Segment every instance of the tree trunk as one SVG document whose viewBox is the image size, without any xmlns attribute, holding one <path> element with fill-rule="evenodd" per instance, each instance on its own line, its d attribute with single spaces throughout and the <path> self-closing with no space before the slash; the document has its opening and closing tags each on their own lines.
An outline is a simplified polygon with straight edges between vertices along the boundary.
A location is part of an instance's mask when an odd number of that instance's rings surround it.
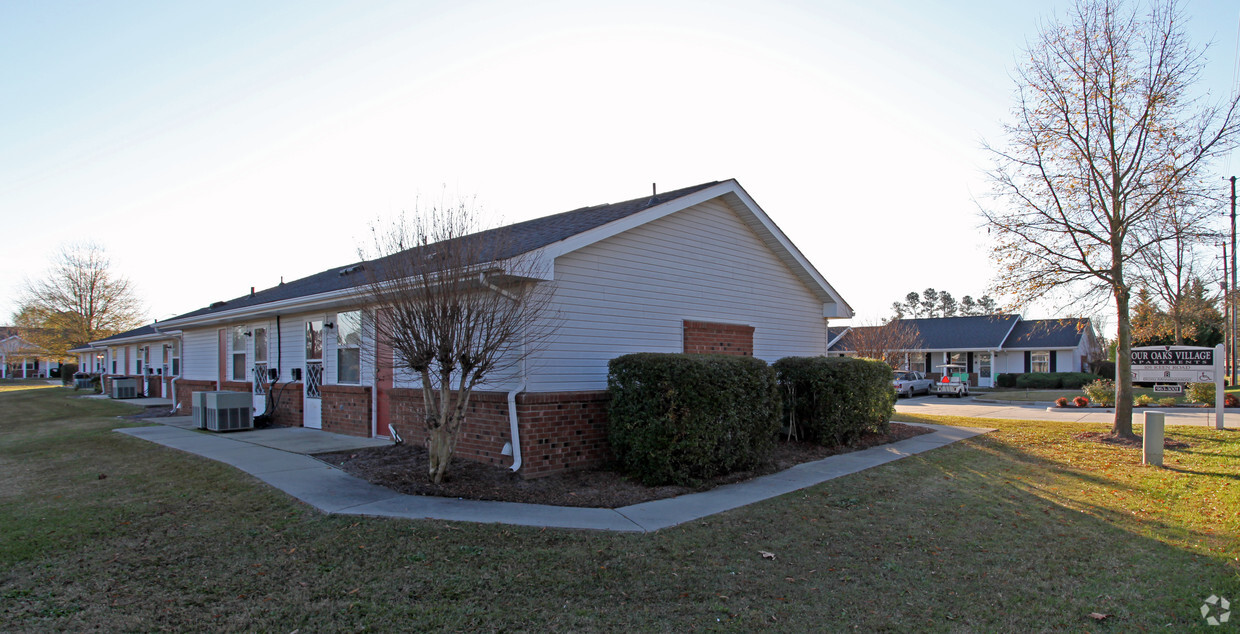
<svg viewBox="0 0 1240 634">
<path fill-rule="evenodd" d="M 430 445 L 428 449 L 429 459 L 429 479 L 436 484 L 441 483 L 448 470 L 454 448 L 455 434 L 450 432 L 445 426 L 429 431 Z"/>
<path fill-rule="evenodd" d="M 1116 364 L 1115 368 L 1116 376 L 1115 414 L 1112 433 L 1117 436 L 1128 438 L 1135 438 L 1132 425 L 1132 403 L 1131 344 L 1131 326 L 1129 316 L 1129 290 L 1118 283 L 1115 292 L 1118 325 L 1117 332 Z"/>
</svg>

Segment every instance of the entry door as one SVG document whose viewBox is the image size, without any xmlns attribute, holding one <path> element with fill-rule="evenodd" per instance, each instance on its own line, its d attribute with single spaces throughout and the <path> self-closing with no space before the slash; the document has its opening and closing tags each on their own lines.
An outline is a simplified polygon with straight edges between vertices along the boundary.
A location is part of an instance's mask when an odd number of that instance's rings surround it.
<svg viewBox="0 0 1240 634">
<path fill-rule="evenodd" d="M 305 361 L 303 379 L 303 389 L 304 397 L 303 402 L 304 414 L 303 425 L 308 428 L 321 429 L 321 389 L 323 378 L 323 319 L 307 321 L 305 337 Z"/>
<path fill-rule="evenodd" d="M 252 403 L 255 413 L 266 413 L 267 403 L 266 393 L 267 389 L 268 354 L 267 331 L 266 326 L 255 326 L 251 328 L 252 338 L 254 348 L 251 356 L 253 360 L 252 369 Z"/>
<path fill-rule="evenodd" d="M 992 352 L 982 352 L 977 355 L 978 379 L 978 387 L 993 387 L 992 372 Z"/>
</svg>

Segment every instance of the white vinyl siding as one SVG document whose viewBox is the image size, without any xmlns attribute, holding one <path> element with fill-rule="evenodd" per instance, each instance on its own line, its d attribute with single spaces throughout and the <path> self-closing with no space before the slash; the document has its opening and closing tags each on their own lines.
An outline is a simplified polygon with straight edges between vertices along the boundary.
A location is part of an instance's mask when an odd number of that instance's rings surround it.
<svg viewBox="0 0 1240 634">
<path fill-rule="evenodd" d="M 788 355 L 821 355 L 826 350 L 826 321 L 822 316 L 823 304 L 775 257 L 741 219 L 720 201 L 711 201 L 662 218 L 557 258 L 553 284 L 560 323 L 551 343 L 531 360 L 529 391 L 559 391 L 604 389 L 608 359 L 632 352 L 681 352 L 683 344 L 683 320 L 746 324 L 754 327 L 754 356 L 771 362 Z"/>
<path fill-rule="evenodd" d="M 196 330 L 187 330 L 182 333 L 182 377 L 188 380 L 218 380 L 218 337 L 216 328 Z"/>
</svg>

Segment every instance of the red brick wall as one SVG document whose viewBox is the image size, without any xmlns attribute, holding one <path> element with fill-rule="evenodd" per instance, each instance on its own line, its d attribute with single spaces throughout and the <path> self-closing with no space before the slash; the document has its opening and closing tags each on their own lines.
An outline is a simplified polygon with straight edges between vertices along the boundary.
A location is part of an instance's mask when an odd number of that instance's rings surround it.
<svg viewBox="0 0 1240 634">
<path fill-rule="evenodd" d="M 198 380 L 178 379 L 176 385 L 176 399 L 173 406 L 180 405 L 180 415 L 191 415 L 192 411 L 192 392 L 215 391 L 216 387 L 215 381 Z"/>
<path fill-rule="evenodd" d="M 522 393 L 517 395 L 517 409 L 520 428 L 523 465 L 518 473 L 528 478 L 600 465 L 611 459 L 606 437 L 608 393 L 603 391 L 552 393 Z M 455 458 L 511 467 L 512 457 L 501 454 L 504 444 L 511 441 L 508 415 L 507 394 L 503 392 L 474 392 L 468 413 L 457 440 Z M 421 389 L 392 389 L 392 423 L 407 443 L 425 446 L 428 438 L 423 420 Z M 324 412 L 326 429 L 326 406 Z"/>
<path fill-rule="evenodd" d="M 512 458 L 501 453 L 504 444 L 510 441 L 508 419 L 507 394 L 500 392 L 474 392 L 471 396 L 466 418 L 458 435 L 454 457 L 483 463 L 511 466 Z M 401 437 L 408 443 L 426 447 L 428 440 L 422 405 L 423 397 L 421 389 L 396 388 L 391 390 L 391 425 L 395 426 Z"/>
<path fill-rule="evenodd" d="M 609 396 L 607 391 L 587 391 L 589 392 L 521 393 L 517 399 L 522 445 L 523 466 L 520 471 L 524 477 L 535 477 L 601 465 L 609 460 L 611 455 L 607 439 L 607 411 Z"/>
<path fill-rule="evenodd" d="M 301 382 L 290 382 L 288 383 L 277 383 L 272 389 L 275 406 L 275 415 L 272 424 L 276 426 L 291 427 L 303 427 L 303 386 Z"/>
<path fill-rule="evenodd" d="M 220 391 L 249 392 L 252 392 L 252 384 L 249 382 L 225 381 L 221 383 Z"/>
<path fill-rule="evenodd" d="M 743 356 L 753 356 L 753 338 L 754 328 L 750 326 L 684 320 L 683 325 L 683 352 L 693 354 L 727 354 Z"/>
<path fill-rule="evenodd" d="M 371 388 L 362 386 L 322 385 L 321 389 L 322 405 L 321 413 L 322 429 L 326 431 L 354 436 L 369 437 L 371 433 Z"/>
</svg>

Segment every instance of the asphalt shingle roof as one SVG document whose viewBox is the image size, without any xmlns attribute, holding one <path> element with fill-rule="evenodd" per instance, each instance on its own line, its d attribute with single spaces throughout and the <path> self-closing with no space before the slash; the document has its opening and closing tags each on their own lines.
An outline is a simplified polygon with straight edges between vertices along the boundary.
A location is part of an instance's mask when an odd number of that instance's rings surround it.
<svg viewBox="0 0 1240 634">
<path fill-rule="evenodd" d="M 1087 318 L 1067 318 L 1020 321 L 1005 344 L 1004 348 L 1022 348 L 1043 349 L 1075 347 L 1079 342 L 1083 331 L 1091 326 Z"/>
<path fill-rule="evenodd" d="M 1084 330 L 1091 326 L 1088 318 L 1021 320 L 1018 315 L 1009 314 L 987 316 L 907 319 L 899 320 L 916 328 L 920 332 L 921 344 L 920 349 L 931 350 L 1022 349 L 1040 349 L 1071 348 L 1077 346 Z M 840 352 L 849 350 L 847 334 L 830 350 Z M 852 330 L 860 330 L 874 327 L 857 327 Z"/>
<path fill-rule="evenodd" d="M 492 254 L 492 260 L 502 260 L 538 249 L 718 184 L 715 181 L 616 203 L 585 207 L 465 236 L 456 240 L 477 241 L 483 245 L 503 234 L 502 250 Z M 384 259 L 356 262 L 334 267 L 316 274 L 243 296 L 211 305 L 173 318 L 168 321 L 200 316 L 247 307 L 255 307 L 272 302 L 310 296 L 359 286 L 367 280 L 367 275 L 341 275 L 342 271 L 361 264 L 374 275 L 382 278 Z M 412 249 L 397 255 L 403 256 L 424 251 L 431 254 L 446 247 L 446 243 L 437 243 Z M 481 254 L 489 251 L 484 247 L 470 250 Z"/>
<path fill-rule="evenodd" d="M 96 341 L 91 343 L 106 343 L 117 340 L 149 335 L 157 333 L 154 324 L 148 324 L 132 330 L 116 334 Z"/>
</svg>

